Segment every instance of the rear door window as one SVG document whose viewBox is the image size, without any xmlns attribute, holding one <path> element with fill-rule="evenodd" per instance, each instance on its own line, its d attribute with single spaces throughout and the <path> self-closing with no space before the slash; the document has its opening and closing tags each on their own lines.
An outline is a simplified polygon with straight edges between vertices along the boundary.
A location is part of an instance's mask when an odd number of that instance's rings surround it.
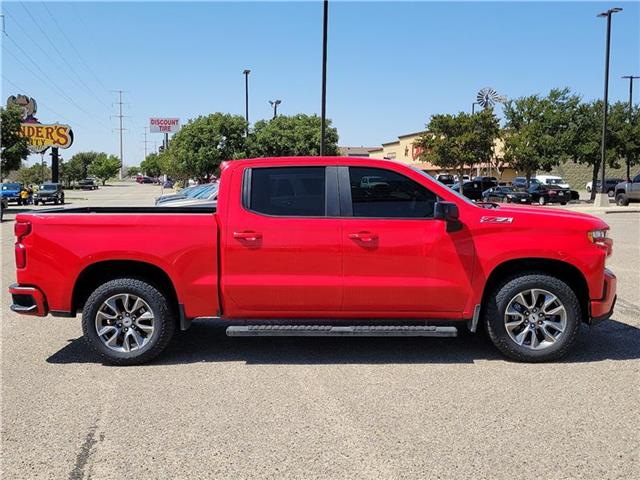
<svg viewBox="0 0 640 480">
<path fill-rule="evenodd" d="M 325 167 L 274 167 L 272 168 L 255 168 L 251 170 L 251 174 L 249 198 L 249 208 L 256 212 L 269 215 L 284 216 L 325 216 Z"/>
</svg>

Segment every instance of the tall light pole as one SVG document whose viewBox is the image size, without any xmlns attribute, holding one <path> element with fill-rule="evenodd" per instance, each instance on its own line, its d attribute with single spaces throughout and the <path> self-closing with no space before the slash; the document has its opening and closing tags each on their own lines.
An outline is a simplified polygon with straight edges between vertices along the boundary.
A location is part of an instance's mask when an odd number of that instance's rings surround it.
<svg viewBox="0 0 640 480">
<path fill-rule="evenodd" d="M 640 78 L 640 76 L 628 75 L 620 77 L 623 79 L 629 79 L 629 123 L 632 127 L 634 121 L 633 114 L 633 81 Z M 628 151 L 626 157 L 626 180 L 630 182 L 630 162 L 631 160 Z"/>
<path fill-rule="evenodd" d="M 269 101 L 269 102 L 272 107 L 274 112 L 273 115 L 274 120 L 277 116 L 277 112 L 278 104 L 279 106 L 282 102 L 282 101 L 278 99 L 278 100 Z"/>
<path fill-rule="evenodd" d="M 248 137 L 249 131 L 249 108 L 248 104 L 249 98 L 248 81 L 248 77 L 252 70 L 246 69 L 243 72 L 243 73 L 245 77 L 245 110 L 246 130 L 246 134 Z"/>
<path fill-rule="evenodd" d="M 323 40 L 322 63 L 322 74 L 321 123 L 321 133 L 320 152 L 320 156 L 323 156 L 325 152 L 326 122 L 326 85 L 327 63 L 327 38 L 328 16 L 328 0 L 324 0 L 323 5 Z"/>
<path fill-rule="evenodd" d="M 602 165 L 601 178 L 601 195 L 599 203 L 603 205 L 608 205 L 607 187 L 605 181 L 606 159 L 607 122 L 608 118 L 608 90 L 609 74 L 610 52 L 611 22 L 612 14 L 622 11 L 622 8 L 616 7 L 608 10 L 597 15 L 598 17 L 607 19 L 605 58 L 605 72 L 604 87 L 603 110 L 602 136 L 601 143 L 601 161 Z"/>
</svg>

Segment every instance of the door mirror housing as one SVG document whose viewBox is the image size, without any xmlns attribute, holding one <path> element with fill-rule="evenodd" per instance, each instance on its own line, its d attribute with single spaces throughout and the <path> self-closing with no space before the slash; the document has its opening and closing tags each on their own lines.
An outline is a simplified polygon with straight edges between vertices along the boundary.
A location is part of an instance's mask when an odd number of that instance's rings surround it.
<svg viewBox="0 0 640 480">
<path fill-rule="evenodd" d="M 459 218 L 459 212 L 458 208 L 456 204 L 452 202 L 440 201 L 435 204 L 434 218 L 444 220 L 448 222 L 451 221 L 457 221 Z"/>
<path fill-rule="evenodd" d="M 454 232 L 459 230 L 462 228 L 462 224 L 459 219 L 459 210 L 457 205 L 453 202 L 440 201 L 435 204 L 434 214 L 434 218 L 444 220 L 446 223 L 446 232 Z"/>
</svg>

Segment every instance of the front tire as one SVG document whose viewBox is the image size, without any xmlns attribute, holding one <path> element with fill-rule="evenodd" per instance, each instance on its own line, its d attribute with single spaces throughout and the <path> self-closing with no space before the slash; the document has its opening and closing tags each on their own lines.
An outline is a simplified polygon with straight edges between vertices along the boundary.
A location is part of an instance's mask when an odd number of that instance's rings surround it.
<svg viewBox="0 0 640 480">
<path fill-rule="evenodd" d="M 554 277 L 541 273 L 531 272 L 507 278 L 494 289 L 484 307 L 484 320 L 488 334 L 496 347 L 506 356 L 516 361 L 537 363 L 559 359 L 569 351 L 575 340 L 582 318 L 580 304 L 574 291 L 564 282 Z"/>
<path fill-rule="evenodd" d="M 544 196 L 540 196 L 538 200 L 539 205 L 544 206 L 546 204 L 546 200 Z"/>
<path fill-rule="evenodd" d="M 616 204 L 619 206 L 628 206 L 629 202 L 629 200 L 627 196 L 623 193 L 619 193 L 616 197 Z"/>
<path fill-rule="evenodd" d="M 100 355 L 106 362 L 117 365 L 134 365 L 148 362 L 160 354 L 166 347 L 174 334 L 176 322 L 176 316 L 165 295 L 154 286 L 141 280 L 129 278 L 123 278 L 107 282 L 97 288 L 86 301 L 82 318 L 82 326 L 85 339 L 90 347 Z"/>
</svg>

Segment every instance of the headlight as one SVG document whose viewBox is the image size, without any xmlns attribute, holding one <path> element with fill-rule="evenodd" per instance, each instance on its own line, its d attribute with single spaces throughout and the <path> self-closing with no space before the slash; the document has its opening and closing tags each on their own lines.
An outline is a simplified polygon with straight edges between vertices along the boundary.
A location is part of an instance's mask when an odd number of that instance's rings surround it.
<svg viewBox="0 0 640 480">
<path fill-rule="evenodd" d="M 605 250 L 606 256 L 610 256 L 612 252 L 612 248 L 613 240 L 607 236 L 608 234 L 608 229 L 600 229 L 587 232 L 587 237 L 592 243 Z"/>
</svg>

